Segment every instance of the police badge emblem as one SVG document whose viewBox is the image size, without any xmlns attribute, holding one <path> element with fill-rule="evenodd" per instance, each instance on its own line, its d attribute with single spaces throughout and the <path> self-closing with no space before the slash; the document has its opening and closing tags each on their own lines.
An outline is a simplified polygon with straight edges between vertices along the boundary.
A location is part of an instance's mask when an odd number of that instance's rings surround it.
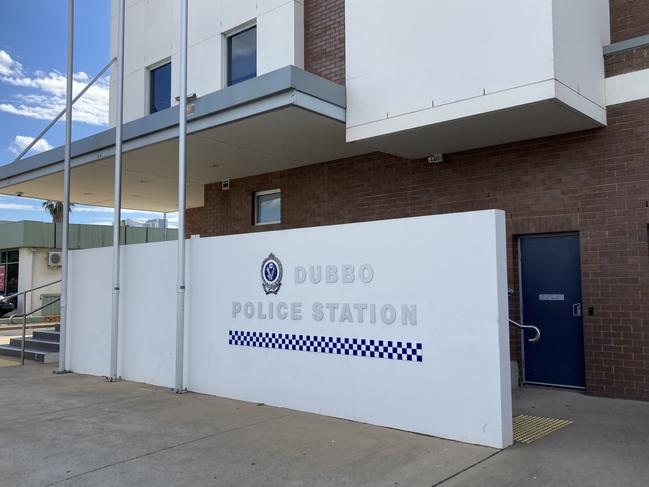
<svg viewBox="0 0 649 487">
<path fill-rule="evenodd" d="M 281 262 L 272 252 L 267 258 L 263 260 L 261 267 L 261 276 L 263 289 L 266 295 L 273 294 L 277 294 L 281 286 L 281 283 L 283 271 Z"/>
</svg>

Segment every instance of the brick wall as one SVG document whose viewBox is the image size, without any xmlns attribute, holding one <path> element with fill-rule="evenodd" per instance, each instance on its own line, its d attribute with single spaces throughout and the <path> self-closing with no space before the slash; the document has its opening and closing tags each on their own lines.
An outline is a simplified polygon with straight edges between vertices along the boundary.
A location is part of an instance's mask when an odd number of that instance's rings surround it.
<svg viewBox="0 0 649 487">
<path fill-rule="evenodd" d="M 611 30 L 611 42 L 618 42 L 649 33 L 649 0 L 610 0 Z"/>
<path fill-rule="evenodd" d="M 643 35 L 649 34 L 649 0 L 610 0 L 611 28 L 611 42 L 615 43 Z M 609 77 L 649 68 L 649 45 L 628 51 L 607 56 L 605 60 L 606 76 Z"/>
<path fill-rule="evenodd" d="M 518 318 L 519 308 L 516 245 L 516 236 L 525 234 L 579 231 L 581 237 L 583 301 L 584 309 L 595 307 L 595 315 L 584 317 L 587 385 L 590 394 L 649 400 L 649 99 L 609 108 L 609 128 L 448 155 L 444 164 L 432 165 L 423 160 L 410 161 L 380 153 L 231 181 L 231 190 L 223 192 L 218 184 L 206 186 L 205 207 L 188 211 L 188 232 L 208 236 L 352 222 L 494 208 L 507 211 L 509 285 L 516 291 L 510 302 L 511 317 Z M 282 189 L 282 224 L 260 228 L 253 226 L 253 192 L 278 187 Z M 519 337 L 515 333 L 511 340 L 513 357 L 520 357 Z"/>
<path fill-rule="evenodd" d="M 649 45 L 631 50 L 606 56 L 605 63 L 606 77 L 614 76 L 645 69 L 649 69 Z"/>
<path fill-rule="evenodd" d="M 305 69 L 308 71 L 340 84 L 345 84 L 345 45 L 344 0 L 304 0 L 305 22 Z"/>
</svg>

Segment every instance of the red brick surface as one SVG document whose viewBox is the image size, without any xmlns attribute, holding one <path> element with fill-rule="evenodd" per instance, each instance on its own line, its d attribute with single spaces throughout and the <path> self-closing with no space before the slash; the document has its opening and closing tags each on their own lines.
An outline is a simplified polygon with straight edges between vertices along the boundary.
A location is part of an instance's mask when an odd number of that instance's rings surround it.
<svg viewBox="0 0 649 487">
<path fill-rule="evenodd" d="M 345 45 L 344 0 L 304 0 L 305 22 L 305 69 L 308 71 L 340 84 L 345 84 Z"/>
<path fill-rule="evenodd" d="M 649 99 L 609 108 L 609 128 L 448 155 L 444 164 L 432 165 L 423 160 L 410 161 L 380 153 L 231 181 L 231 190 L 223 192 L 219 183 L 205 188 L 205 207 L 188 211 L 188 232 L 207 236 L 343 223 L 494 208 L 507 211 L 509 284 L 516 292 L 510 299 L 511 317 L 519 318 L 516 244 L 518 235 L 572 231 L 580 232 L 584 311 L 593 306 L 596 315 L 584 317 L 587 385 L 590 394 L 649 400 Z M 282 193 L 282 224 L 260 228 L 253 226 L 253 192 L 281 187 Z M 517 334 L 512 335 L 512 356 L 518 358 L 520 350 Z"/>
<path fill-rule="evenodd" d="M 644 69 L 649 69 L 649 46 L 643 47 L 611 55 L 605 57 L 605 61 L 606 77 L 614 76 Z"/>
<path fill-rule="evenodd" d="M 649 33 L 649 0 L 610 0 L 611 30 L 611 42 L 618 42 Z"/>
</svg>

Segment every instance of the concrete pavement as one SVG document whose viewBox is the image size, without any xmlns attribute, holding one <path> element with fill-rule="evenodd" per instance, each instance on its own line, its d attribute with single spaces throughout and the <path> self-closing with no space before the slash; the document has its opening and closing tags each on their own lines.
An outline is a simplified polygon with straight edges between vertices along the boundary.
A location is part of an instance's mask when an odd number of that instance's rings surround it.
<svg viewBox="0 0 649 487">
<path fill-rule="evenodd" d="M 530 445 L 520 445 L 501 451 L 283 409 L 194 394 L 176 396 L 161 388 L 128 382 L 106 384 L 101 378 L 71 374 L 59 376 L 51 374 L 52 366 L 31 364 L 24 367 L 0 367 L 0 485 L 15 486 L 173 486 L 393 486 L 614 485 L 645 486 L 649 477 L 649 404 L 591 398 L 577 393 L 524 388 L 515 392 L 516 412 L 572 419 L 575 423 Z"/>
<path fill-rule="evenodd" d="M 491 486 L 561 486 L 647 487 L 649 483 L 649 403 L 591 397 L 577 392 L 525 387 L 514 392 L 514 414 L 526 414 L 572 420 L 572 424 L 529 445 L 516 444 L 444 483 L 444 487 Z"/>
<path fill-rule="evenodd" d="M 162 485 L 213 486 L 306 485 L 429 486 L 493 454 L 495 450 L 277 408 L 195 394 L 175 395 L 164 389 L 130 382 L 107 384 L 100 378 L 76 375 L 51 375 L 51 366 L 28 365 L 0 368 L 0 485 L 23 486 L 59 485 L 64 486 L 115 486 Z"/>
</svg>

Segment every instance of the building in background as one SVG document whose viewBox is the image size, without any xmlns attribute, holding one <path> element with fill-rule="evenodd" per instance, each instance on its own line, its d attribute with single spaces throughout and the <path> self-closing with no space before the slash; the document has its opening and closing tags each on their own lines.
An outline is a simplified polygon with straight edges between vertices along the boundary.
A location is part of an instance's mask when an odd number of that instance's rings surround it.
<svg viewBox="0 0 649 487">
<path fill-rule="evenodd" d="M 510 317 L 541 327 L 544 339 L 533 347 L 515 330 L 511 335 L 512 360 L 520 365 L 524 382 L 579 388 L 596 395 L 649 400 L 649 0 L 456 1 L 452 2 L 332 0 L 279 1 L 195 0 L 189 1 L 189 110 L 188 132 L 187 237 L 224 235 L 495 208 L 507 211 Z M 126 18 L 124 206 L 164 212 L 177 210 L 178 1 L 162 0 L 154 2 L 127 2 Z M 108 132 L 74 143 L 72 201 L 112 206 L 112 139 Z M 0 168 L 0 192 L 60 200 L 60 165 L 64 150 L 60 148 Z M 111 80 L 111 117 L 114 121 L 115 81 Z"/>
<path fill-rule="evenodd" d="M 61 261 L 60 256 L 61 226 L 57 224 L 32 221 L 20 221 L 18 222 L 0 222 L 0 295 L 8 295 L 52 283 L 61 279 Z M 70 226 L 70 249 L 81 249 L 112 246 L 112 226 L 74 224 Z M 60 295 L 60 284 L 57 283 L 14 300 L 18 312 L 33 310 L 45 304 L 50 300 Z M 165 241 L 165 229 L 122 227 L 122 244 L 129 244 Z M 59 315 L 59 305 L 56 303 L 39 314 Z M 173 240 L 177 238 L 177 229 L 168 229 L 166 240 Z"/>
<path fill-rule="evenodd" d="M 129 218 L 122 221 L 122 225 L 132 227 L 155 228 L 163 229 L 168 227 L 168 220 L 161 218 L 147 219 L 139 218 Z"/>
</svg>

